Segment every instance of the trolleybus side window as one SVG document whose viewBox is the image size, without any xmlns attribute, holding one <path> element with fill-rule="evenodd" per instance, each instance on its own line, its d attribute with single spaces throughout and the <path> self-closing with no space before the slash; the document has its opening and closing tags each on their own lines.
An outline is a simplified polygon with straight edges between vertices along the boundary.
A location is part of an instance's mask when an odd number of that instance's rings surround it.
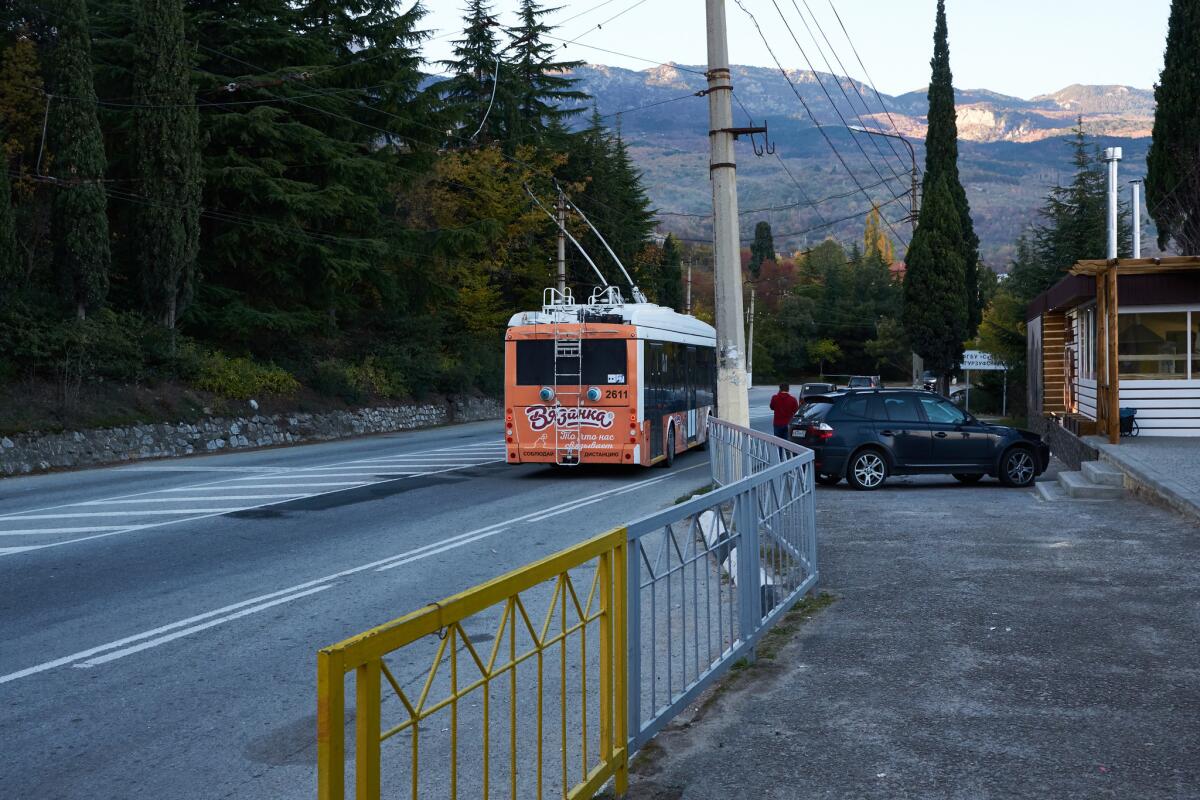
<svg viewBox="0 0 1200 800">
<path fill-rule="evenodd" d="M 691 346 L 670 342 L 646 342 L 646 404 L 649 415 L 670 413 L 713 404 L 715 384 L 715 352 L 712 348 Z"/>
</svg>

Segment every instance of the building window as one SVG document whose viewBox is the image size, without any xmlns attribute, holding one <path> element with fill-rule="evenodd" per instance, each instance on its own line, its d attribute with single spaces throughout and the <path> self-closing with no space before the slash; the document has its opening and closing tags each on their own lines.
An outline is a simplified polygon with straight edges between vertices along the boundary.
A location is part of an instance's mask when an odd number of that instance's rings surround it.
<svg viewBox="0 0 1200 800">
<path fill-rule="evenodd" d="M 1118 322 L 1118 355 L 1119 375 L 1122 380 L 1181 380 L 1189 378 L 1189 338 L 1196 338 L 1189 335 L 1189 312 L 1119 314 Z"/>
<path fill-rule="evenodd" d="M 1092 380 L 1096 379 L 1096 309 L 1094 305 L 1079 311 L 1079 377 L 1085 379 Z"/>
</svg>

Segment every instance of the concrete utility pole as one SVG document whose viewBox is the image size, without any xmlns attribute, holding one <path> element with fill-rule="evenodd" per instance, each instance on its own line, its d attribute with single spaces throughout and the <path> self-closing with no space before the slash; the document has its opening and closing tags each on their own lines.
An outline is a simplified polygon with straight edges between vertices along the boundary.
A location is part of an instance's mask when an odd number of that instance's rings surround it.
<svg viewBox="0 0 1200 800">
<path fill-rule="evenodd" d="M 556 207 L 558 224 L 557 245 L 557 287 L 560 294 L 565 294 L 566 288 L 565 236 L 566 214 L 566 204 L 563 191 L 559 187 Z"/>
<path fill-rule="evenodd" d="M 716 323 L 718 376 L 717 385 L 717 411 L 721 419 L 743 426 L 749 426 L 749 403 L 745 359 L 739 226 L 732 116 L 732 84 L 729 66 L 725 9 L 724 0 L 706 0 L 708 68 L 707 74 L 710 128 L 710 180 L 712 185 L 714 238 L 714 298 Z"/>
<path fill-rule="evenodd" d="M 685 313 L 689 315 L 692 313 L 692 264 L 690 259 L 687 264 Z"/>
<path fill-rule="evenodd" d="M 1142 257 L 1141 244 L 1141 187 L 1143 182 L 1140 180 L 1135 180 L 1131 182 L 1132 206 L 1132 235 L 1133 239 L 1132 256 L 1136 259 Z"/>
<path fill-rule="evenodd" d="M 1118 176 L 1119 163 L 1124 155 L 1121 147 L 1105 148 L 1103 160 L 1108 166 L 1108 188 L 1107 229 L 1107 259 L 1114 259 L 1118 258 L 1118 195 L 1119 191 Z"/>
</svg>

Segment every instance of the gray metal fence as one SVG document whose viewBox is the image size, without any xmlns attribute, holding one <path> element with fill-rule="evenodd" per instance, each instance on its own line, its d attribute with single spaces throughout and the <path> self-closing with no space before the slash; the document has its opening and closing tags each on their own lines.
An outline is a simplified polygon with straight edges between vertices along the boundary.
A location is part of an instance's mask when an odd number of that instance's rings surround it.
<svg viewBox="0 0 1200 800">
<path fill-rule="evenodd" d="M 814 498 L 813 452 L 765 434 L 710 417 L 709 436 L 714 491 L 628 525 L 628 568 L 629 730 L 635 750 L 646 742 L 668 721 L 740 658 L 752 657 L 754 644 L 779 617 L 818 582 Z"/>
</svg>

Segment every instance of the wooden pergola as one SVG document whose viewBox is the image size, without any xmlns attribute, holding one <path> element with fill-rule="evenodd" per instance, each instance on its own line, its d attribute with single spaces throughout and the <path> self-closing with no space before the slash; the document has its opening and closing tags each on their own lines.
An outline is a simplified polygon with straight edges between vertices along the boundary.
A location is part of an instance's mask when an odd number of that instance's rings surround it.
<svg viewBox="0 0 1200 800">
<path fill-rule="evenodd" d="M 1097 315 L 1096 371 L 1097 377 L 1097 426 L 1100 431 L 1106 431 L 1112 445 L 1120 442 L 1118 343 L 1118 276 L 1154 274 L 1200 270 L 1200 256 L 1177 256 L 1164 258 L 1134 259 L 1087 260 L 1077 262 L 1069 271 L 1072 275 L 1094 276 L 1096 280 Z"/>
</svg>

